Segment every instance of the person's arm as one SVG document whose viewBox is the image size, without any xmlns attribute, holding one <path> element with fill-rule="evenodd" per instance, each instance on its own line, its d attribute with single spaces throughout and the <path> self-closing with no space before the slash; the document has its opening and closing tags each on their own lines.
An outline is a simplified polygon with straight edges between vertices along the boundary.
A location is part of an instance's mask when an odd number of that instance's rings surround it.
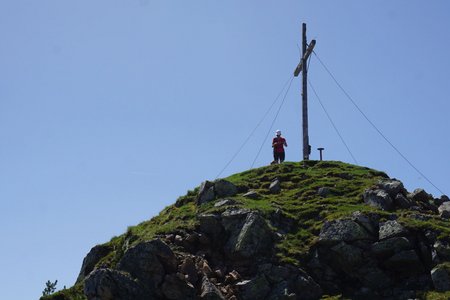
<svg viewBox="0 0 450 300">
<path fill-rule="evenodd" d="M 286 140 L 284 140 L 284 146 L 288 147 L 286 146 L 288 146 Z"/>
</svg>

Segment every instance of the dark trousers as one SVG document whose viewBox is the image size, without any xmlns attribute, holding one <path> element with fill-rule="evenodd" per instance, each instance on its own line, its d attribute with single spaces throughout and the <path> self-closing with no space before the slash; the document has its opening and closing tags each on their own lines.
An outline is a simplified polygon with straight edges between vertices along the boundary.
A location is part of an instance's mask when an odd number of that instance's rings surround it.
<svg viewBox="0 0 450 300">
<path fill-rule="evenodd" d="M 285 159 L 285 152 L 275 152 L 275 150 L 273 154 L 274 156 L 274 161 L 277 163 L 282 163 Z"/>
</svg>

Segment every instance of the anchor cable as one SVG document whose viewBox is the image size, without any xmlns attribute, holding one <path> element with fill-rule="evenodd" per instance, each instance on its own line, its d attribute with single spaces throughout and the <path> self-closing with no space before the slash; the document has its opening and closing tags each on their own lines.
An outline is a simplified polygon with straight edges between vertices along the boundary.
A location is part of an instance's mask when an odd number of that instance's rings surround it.
<svg viewBox="0 0 450 300">
<path fill-rule="evenodd" d="M 272 130 L 274 124 L 285 101 L 293 81 L 295 77 L 293 75 L 290 80 L 289 85 L 285 93 L 281 103 L 273 120 L 262 143 L 254 160 L 253 161 L 251 166 L 250 169 L 253 169 L 253 167 L 269 135 Z"/>
<path fill-rule="evenodd" d="M 312 84 L 308 78 L 309 87 L 310 86 L 317 99 L 326 115 L 331 124 L 339 137 L 342 143 L 343 143 L 354 162 L 354 163 L 358 165 L 358 163 L 355 157 L 348 146 L 337 127 L 331 117 L 320 98 L 317 92 Z"/>
<path fill-rule="evenodd" d="M 265 119 L 276 103 L 279 99 L 283 92 L 286 88 L 292 81 L 291 76 L 290 76 L 283 86 L 283 87 L 278 94 L 275 99 L 262 117 L 254 128 L 241 145 L 231 158 L 225 165 L 215 178 L 215 179 L 219 178 L 219 177 L 234 160 L 244 147 Z"/>
<path fill-rule="evenodd" d="M 408 164 L 420 175 L 437 190 L 442 194 L 445 193 L 440 189 L 422 172 L 392 143 L 381 131 L 368 117 L 361 109 L 354 100 L 349 94 L 342 86 L 320 58 L 315 51 L 312 51 L 322 66 L 340 89 L 346 96 L 361 114 L 366 120 L 377 132 Z"/>
</svg>

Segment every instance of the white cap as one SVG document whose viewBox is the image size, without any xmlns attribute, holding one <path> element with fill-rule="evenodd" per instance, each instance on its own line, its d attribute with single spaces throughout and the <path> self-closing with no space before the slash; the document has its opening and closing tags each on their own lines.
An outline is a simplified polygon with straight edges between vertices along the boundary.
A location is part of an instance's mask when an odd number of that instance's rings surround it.
<svg viewBox="0 0 450 300">
<path fill-rule="evenodd" d="M 280 130 L 276 130 L 276 135 L 281 135 L 281 131 Z"/>
</svg>

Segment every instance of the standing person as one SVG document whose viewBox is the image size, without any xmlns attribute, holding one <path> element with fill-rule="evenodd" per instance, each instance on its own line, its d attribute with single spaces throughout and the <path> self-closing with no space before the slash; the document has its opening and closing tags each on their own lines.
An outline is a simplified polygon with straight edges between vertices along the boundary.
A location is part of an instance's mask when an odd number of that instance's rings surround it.
<svg viewBox="0 0 450 300">
<path fill-rule="evenodd" d="M 276 137 L 273 138 L 272 146 L 273 148 L 274 162 L 273 160 L 272 164 L 276 164 L 281 163 L 285 160 L 285 155 L 284 146 L 288 146 L 286 142 L 286 139 L 281 136 L 281 132 L 280 130 L 276 130 Z"/>
</svg>

